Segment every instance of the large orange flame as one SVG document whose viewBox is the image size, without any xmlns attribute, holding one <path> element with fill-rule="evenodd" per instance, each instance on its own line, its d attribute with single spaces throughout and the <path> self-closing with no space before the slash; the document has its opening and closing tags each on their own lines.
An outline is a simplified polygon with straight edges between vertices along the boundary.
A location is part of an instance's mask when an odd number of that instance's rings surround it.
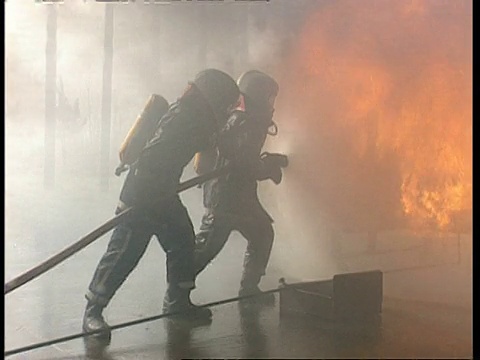
<svg viewBox="0 0 480 360">
<path fill-rule="evenodd" d="M 298 180 L 306 183 L 318 193 L 324 205 L 346 222 L 355 221 L 368 228 L 386 226 L 390 222 L 406 221 L 415 229 L 435 228 L 442 230 L 452 225 L 452 217 L 458 212 L 472 207 L 472 1 L 460 0 L 451 1 L 427 0 L 417 1 L 337 0 L 321 7 L 307 21 L 292 56 L 282 70 L 282 85 L 281 110 L 297 118 L 295 126 L 302 140 L 292 151 L 308 160 L 309 169 L 297 169 Z M 312 176 L 312 167 L 318 167 L 318 176 Z"/>
</svg>

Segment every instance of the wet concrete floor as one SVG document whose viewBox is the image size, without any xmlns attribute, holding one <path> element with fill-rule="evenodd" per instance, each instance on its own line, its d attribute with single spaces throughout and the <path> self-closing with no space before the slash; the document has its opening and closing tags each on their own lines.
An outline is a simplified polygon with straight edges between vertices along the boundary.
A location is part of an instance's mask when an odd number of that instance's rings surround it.
<svg viewBox="0 0 480 360">
<path fill-rule="evenodd" d="M 382 323 L 378 325 L 362 325 L 338 327 L 310 319 L 278 319 L 278 308 L 258 310 L 251 309 L 241 310 L 234 306 L 226 306 L 217 310 L 215 321 L 219 323 L 211 328 L 189 330 L 167 329 L 164 345 L 152 345 L 144 347 L 130 347 L 133 357 L 128 357 L 127 348 L 110 351 L 113 358 L 141 358 L 150 359 L 163 357 L 171 359 L 180 358 L 336 358 L 344 359 L 349 358 L 468 358 L 470 354 L 471 342 L 468 329 L 459 325 L 468 315 L 457 309 L 440 309 L 428 304 L 417 304 L 399 301 L 387 301 Z M 437 319 L 439 310 L 442 315 L 442 320 Z"/>
<path fill-rule="evenodd" d="M 114 331 L 111 344 L 100 358 L 107 359 L 183 359 L 216 358 L 340 358 L 370 359 L 389 358 L 472 358 L 471 310 L 462 307 L 385 297 L 380 322 L 371 324 L 356 324 L 340 326 L 310 317 L 280 317 L 278 295 L 274 306 L 246 306 L 234 303 L 213 307 L 213 322 L 209 325 L 194 327 L 162 319 Z M 67 294 L 53 301 L 44 293 L 32 299 L 13 303 L 6 301 L 6 350 L 79 332 L 81 311 L 75 317 L 71 315 L 72 308 L 78 308 L 72 296 Z M 147 294 L 136 294 L 132 292 L 124 292 L 121 303 L 117 302 L 107 313 L 107 318 L 112 325 L 128 320 L 159 314 L 152 309 L 160 307 L 160 303 L 150 308 L 150 314 L 145 312 Z M 11 356 L 8 359 L 87 359 L 83 339 L 76 339 L 71 341 Z"/>
<path fill-rule="evenodd" d="M 187 326 L 176 327 L 162 319 L 114 331 L 111 345 L 106 350 L 105 359 L 272 358 L 374 358 L 472 358 L 472 307 L 455 301 L 448 305 L 438 301 L 439 296 L 423 301 L 408 299 L 397 295 L 407 294 L 415 283 L 420 283 L 414 288 L 420 293 L 425 286 L 436 290 L 438 294 L 456 294 L 463 299 L 468 298 L 471 274 L 471 264 L 465 267 L 445 268 L 444 274 L 454 274 L 446 278 L 437 268 L 433 277 L 420 270 L 388 275 L 384 277 L 384 286 L 392 296 L 385 296 L 381 321 L 377 326 L 337 327 L 313 318 L 280 319 L 278 300 L 274 307 L 239 307 L 237 303 L 221 305 L 213 308 L 213 322 L 208 326 L 192 328 Z M 5 351 L 81 332 L 82 315 L 85 305 L 84 293 L 97 263 L 110 237 L 105 236 L 62 264 L 5 297 Z M 10 194 L 6 216 L 5 269 L 5 281 L 9 280 L 54 254 L 111 217 L 117 194 L 99 195 L 94 202 L 85 201 L 85 194 L 78 194 L 78 199 L 72 197 L 74 191 L 46 196 L 31 204 L 25 201 L 26 195 Z M 113 299 L 105 313 L 107 321 L 112 325 L 160 314 L 165 284 L 165 255 L 156 242 L 152 241 L 142 261 Z M 246 243 L 234 234 L 219 258 L 197 279 L 197 288 L 191 295 L 195 303 L 204 304 L 236 296 L 241 275 L 242 259 Z M 6 357 L 13 360 L 37 360 L 86 359 L 82 338 Z M 276 268 L 270 268 L 261 286 L 265 289 L 277 288 L 279 277 L 287 276 Z M 451 290 L 458 284 L 467 290 L 463 293 Z M 201 211 L 193 214 L 197 224 Z"/>
</svg>

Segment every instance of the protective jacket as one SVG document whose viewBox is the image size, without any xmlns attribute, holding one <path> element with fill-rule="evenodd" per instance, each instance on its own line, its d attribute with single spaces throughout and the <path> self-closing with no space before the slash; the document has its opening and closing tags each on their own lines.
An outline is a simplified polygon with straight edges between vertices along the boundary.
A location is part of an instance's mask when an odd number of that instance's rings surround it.
<svg viewBox="0 0 480 360">
<path fill-rule="evenodd" d="M 249 99 L 244 99 L 246 109 L 254 109 L 249 111 L 234 111 L 219 136 L 218 143 L 219 149 L 215 163 L 216 168 L 222 167 L 233 162 L 233 167 L 228 175 L 207 182 L 204 186 L 204 207 L 214 213 L 230 213 L 240 215 L 251 214 L 252 204 L 259 202 L 257 193 L 258 181 L 268 178 L 268 173 L 260 157 L 272 119 L 271 115 L 255 113 L 254 104 L 249 104 Z M 258 204 L 254 208 L 259 208 Z"/>
<path fill-rule="evenodd" d="M 137 205 L 150 207 L 156 205 L 158 199 L 172 197 L 176 192 L 176 188 L 180 180 L 183 170 L 197 152 L 215 145 L 216 122 L 212 113 L 209 109 L 208 103 L 199 96 L 195 96 L 193 89 L 191 95 L 186 95 L 170 106 L 168 112 L 161 118 L 154 136 L 143 150 L 136 165 L 133 166 L 128 175 L 121 192 L 120 199 L 127 206 Z"/>
</svg>

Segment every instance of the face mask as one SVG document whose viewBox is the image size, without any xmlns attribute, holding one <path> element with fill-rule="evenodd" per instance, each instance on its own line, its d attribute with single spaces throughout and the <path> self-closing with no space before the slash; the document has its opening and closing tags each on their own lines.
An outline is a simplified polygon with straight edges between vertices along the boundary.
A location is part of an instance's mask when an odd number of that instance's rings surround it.
<svg viewBox="0 0 480 360">
<path fill-rule="evenodd" d="M 271 108 L 273 109 L 275 104 L 276 98 L 277 95 L 273 95 L 269 97 L 268 102 Z"/>
</svg>

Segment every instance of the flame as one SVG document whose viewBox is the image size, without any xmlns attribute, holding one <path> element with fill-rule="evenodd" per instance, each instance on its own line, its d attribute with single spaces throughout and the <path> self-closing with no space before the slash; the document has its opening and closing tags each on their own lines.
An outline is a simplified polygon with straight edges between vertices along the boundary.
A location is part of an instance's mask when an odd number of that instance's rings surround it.
<svg viewBox="0 0 480 360">
<path fill-rule="evenodd" d="M 310 169 L 297 169 L 298 180 L 315 190 L 322 202 L 348 223 L 351 216 L 368 227 L 391 221 L 386 217 L 405 220 L 414 229 L 436 228 L 442 230 L 452 225 L 452 218 L 456 212 L 472 208 L 472 43 L 472 1 L 399 1 L 395 2 L 340 0 L 325 5 L 308 18 L 294 52 L 282 70 L 281 82 L 290 86 L 284 89 L 280 109 L 298 117 L 297 132 L 303 132 L 294 151 L 306 158 L 305 163 L 320 168 L 318 176 L 312 176 Z"/>
</svg>

